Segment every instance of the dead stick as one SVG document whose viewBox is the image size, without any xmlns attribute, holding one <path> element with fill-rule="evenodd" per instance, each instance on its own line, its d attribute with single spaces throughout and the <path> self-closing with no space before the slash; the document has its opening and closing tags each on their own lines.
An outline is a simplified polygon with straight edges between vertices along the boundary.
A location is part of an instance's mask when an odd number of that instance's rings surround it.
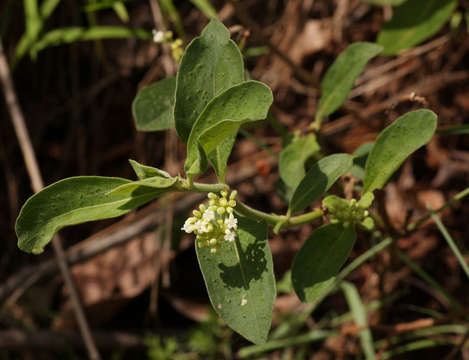
<svg viewBox="0 0 469 360">
<path fill-rule="evenodd" d="M 18 141 L 20 145 L 31 183 L 34 192 L 40 191 L 43 187 L 42 177 L 37 162 L 35 155 L 25 123 L 23 114 L 18 102 L 16 94 L 11 77 L 9 68 L 1 41 L 0 42 L 0 79 L 8 108 Z M 52 240 L 52 243 L 58 264 L 65 282 L 70 294 L 75 314 L 82 336 L 90 357 L 93 360 L 100 360 L 101 358 L 91 335 L 88 323 L 85 316 L 83 308 L 80 302 L 79 296 L 66 261 L 60 238 L 57 234 Z"/>
</svg>

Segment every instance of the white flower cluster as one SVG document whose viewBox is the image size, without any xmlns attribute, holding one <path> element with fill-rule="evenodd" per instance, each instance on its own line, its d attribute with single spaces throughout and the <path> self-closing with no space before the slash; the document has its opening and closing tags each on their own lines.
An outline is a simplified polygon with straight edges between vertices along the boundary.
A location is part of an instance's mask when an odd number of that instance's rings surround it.
<svg viewBox="0 0 469 360">
<path fill-rule="evenodd" d="M 193 216 L 188 218 L 181 229 L 188 233 L 194 233 L 196 236 L 196 241 L 199 248 L 211 246 L 210 253 L 215 253 L 220 246 L 220 242 L 225 241 L 231 242 L 235 240 L 237 227 L 237 220 L 233 212 L 236 205 L 235 198 L 237 194 L 236 190 L 233 190 L 228 198 L 228 191 L 221 191 L 220 197 L 213 193 L 208 194 L 209 201 L 208 206 L 204 204 L 199 205 L 199 210 L 193 210 Z"/>
</svg>

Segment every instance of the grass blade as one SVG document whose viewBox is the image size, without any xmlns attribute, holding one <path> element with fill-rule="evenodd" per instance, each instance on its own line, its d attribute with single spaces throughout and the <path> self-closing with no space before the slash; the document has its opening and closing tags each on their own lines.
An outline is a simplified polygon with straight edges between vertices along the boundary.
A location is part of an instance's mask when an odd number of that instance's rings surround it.
<svg viewBox="0 0 469 360">
<path fill-rule="evenodd" d="M 354 319 L 356 325 L 366 327 L 359 332 L 360 339 L 365 356 L 366 360 L 374 360 L 376 357 L 374 349 L 372 335 L 367 322 L 367 313 L 365 308 L 362 303 L 360 296 L 356 288 L 352 283 L 348 282 L 342 282 L 341 287 Z"/>
<path fill-rule="evenodd" d="M 467 277 L 468 277 L 469 280 L 469 268 L 463 256 L 454 241 L 444 225 L 436 215 L 432 211 L 431 215 L 441 233 L 445 239 L 458 260 Z"/>
</svg>

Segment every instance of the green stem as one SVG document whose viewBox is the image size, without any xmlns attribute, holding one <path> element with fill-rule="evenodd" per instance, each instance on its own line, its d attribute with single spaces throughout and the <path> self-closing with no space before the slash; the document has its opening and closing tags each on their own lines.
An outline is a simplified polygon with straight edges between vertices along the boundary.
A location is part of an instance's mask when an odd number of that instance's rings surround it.
<svg viewBox="0 0 469 360">
<path fill-rule="evenodd" d="M 269 214 L 251 207 L 237 200 L 236 211 L 243 216 L 248 216 L 256 220 L 261 220 L 265 221 L 269 224 L 274 226 L 279 223 L 283 224 L 279 227 L 291 227 L 311 222 L 323 216 L 323 211 L 319 209 L 314 210 L 308 213 L 293 217 L 288 214 L 287 215 Z M 223 184 L 210 184 L 191 182 L 185 179 L 180 178 L 177 185 L 177 190 L 186 192 L 190 191 L 195 192 L 206 192 L 204 193 L 212 192 L 216 193 L 228 189 L 228 186 Z"/>
<path fill-rule="evenodd" d="M 274 225 L 281 221 L 285 221 L 287 218 L 284 216 L 273 214 L 269 214 L 253 208 L 245 204 L 238 200 L 236 201 L 236 210 L 239 214 L 253 218 L 257 220 L 263 220 L 272 225 Z"/>
<path fill-rule="evenodd" d="M 292 217 L 287 222 L 286 226 L 294 226 L 303 224 L 311 222 L 323 216 L 323 211 L 319 209 L 316 209 L 312 211 L 298 216 Z"/>
<path fill-rule="evenodd" d="M 434 210 L 421 218 L 415 222 L 408 225 L 407 230 L 408 232 L 413 231 L 418 228 L 421 224 L 428 220 L 432 215 L 434 213 L 438 213 L 450 206 L 455 202 L 460 200 L 465 197 L 469 195 L 469 188 L 468 188 L 456 194 L 452 199 L 451 199 L 444 204 L 444 205 L 439 208 Z"/>
<path fill-rule="evenodd" d="M 275 225 L 279 223 L 283 223 L 282 227 L 292 227 L 311 222 L 323 216 L 323 211 L 319 209 L 316 209 L 308 213 L 293 217 L 285 216 L 286 215 L 269 214 L 255 209 L 239 201 L 237 201 L 236 211 L 242 215 L 257 219 L 258 220 L 263 220 L 272 225 Z"/>
</svg>

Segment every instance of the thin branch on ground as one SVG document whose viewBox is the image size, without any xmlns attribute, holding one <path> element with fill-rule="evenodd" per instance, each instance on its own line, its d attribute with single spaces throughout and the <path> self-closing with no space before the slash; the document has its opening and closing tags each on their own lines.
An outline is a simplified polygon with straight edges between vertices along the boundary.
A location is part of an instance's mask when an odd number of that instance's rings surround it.
<svg viewBox="0 0 469 360">
<path fill-rule="evenodd" d="M 2 43 L 0 41 L 0 79 L 5 97 L 7 106 L 23 156 L 31 182 L 34 193 L 40 191 L 43 187 L 43 181 L 31 142 L 22 111 L 18 102 Z M 66 262 L 63 248 L 59 236 L 55 235 L 52 242 L 57 261 L 66 285 L 69 291 L 75 314 L 81 333 L 89 355 L 92 360 L 100 360 L 101 358 L 91 334 L 89 326 L 82 306 L 79 297 L 78 292 L 72 278 L 71 273 Z"/>
</svg>

